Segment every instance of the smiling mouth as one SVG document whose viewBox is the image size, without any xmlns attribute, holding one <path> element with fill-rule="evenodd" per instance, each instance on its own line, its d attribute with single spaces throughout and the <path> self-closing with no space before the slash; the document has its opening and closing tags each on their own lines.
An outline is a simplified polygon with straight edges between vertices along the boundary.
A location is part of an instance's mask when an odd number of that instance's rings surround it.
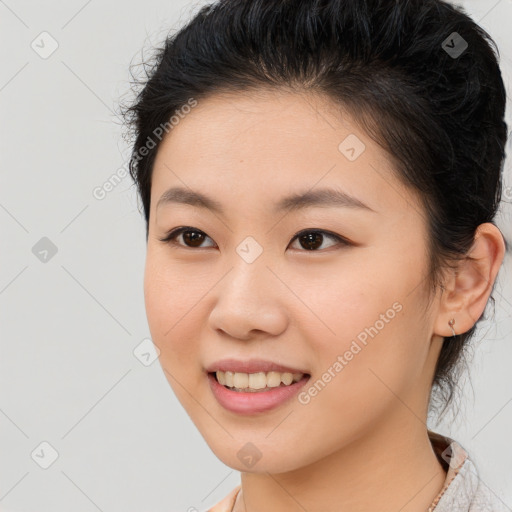
<svg viewBox="0 0 512 512">
<path fill-rule="evenodd" d="M 309 378 L 310 374 L 304 373 L 276 372 L 277 371 L 249 373 L 224 371 L 208 372 L 219 384 L 232 391 L 241 392 L 266 392 L 281 387 L 288 387 L 305 378 Z"/>
</svg>

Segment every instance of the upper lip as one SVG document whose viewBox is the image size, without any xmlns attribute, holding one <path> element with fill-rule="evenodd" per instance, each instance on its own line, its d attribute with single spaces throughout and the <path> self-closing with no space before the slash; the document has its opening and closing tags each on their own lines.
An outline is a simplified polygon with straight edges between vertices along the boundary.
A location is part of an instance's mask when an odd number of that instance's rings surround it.
<svg viewBox="0 0 512 512">
<path fill-rule="evenodd" d="M 268 360 L 256 359 L 245 360 L 227 359 L 222 359 L 211 364 L 206 367 L 206 372 L 227 371 L 242 373 L 248 373 L 267 372 L 274 371 L 282 373 L 288 372 L 291 373 L 301 373 L 306 374 L 307 372 L 301 369 L 285 366 Z"/>
</svg>

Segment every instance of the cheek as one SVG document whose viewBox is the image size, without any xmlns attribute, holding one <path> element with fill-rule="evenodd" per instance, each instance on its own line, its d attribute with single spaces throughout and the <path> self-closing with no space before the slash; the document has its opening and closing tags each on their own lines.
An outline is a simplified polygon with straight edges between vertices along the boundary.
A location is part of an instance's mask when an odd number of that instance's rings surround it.
<svg viewBox="0 0 512 512">
<path fill-rule="evenodd" d="M 303 325 L 310 325 L 310 332 L 306 339 L 314 340 L 316 344 L 329 353 L 329 349 L 343 350 L 348 348 L 352 339 L 359 338 L 362 343 L 369 336 L 368 329 L 377 324 L 377 329 L 381 331 L 398 316 L 397 311 L 401 307 L 395 304 L 401 297 L 399 280 L 391 283 L 375 262 L 369 258 L 344 259 L 341 264 L 308 272 L 305 278 L 297 279 L 295 276 L 293 290 L 296 295 L 307 308 L 302 307 L 302 317 L 308 321 Z"/>
<path fill-rule="evenodd" d="M 159 348 L 161 361 L 171 367 L 178 367 L 178 363 L 185 363 L 197 358 L 199 337 L 194 327 L 199 325 L 193 320 L 200 310 L 195 307 L 198 301 L 197 294 L 201 295 L 199 290 L 194 291 L 193 283 L 197 281 L 189 279 L 186 273 L 172 268 L 164 261 L 148 251 L 144 279 L 144 296 L 147 320 L 154 344 Z"/>
<path fill-rule="evenodd" d="M 311 333 L 310 340 L 315 340 L 317 353 L 321 355 L 320 366 L 331 373 L 344 374 L 346 379 L 350 379 L 349 389 L 358 386 L 363 396 L 368 396 L 364 385 L 376 380 L 369 370 L 373 368 L 378 369 L 384 365 L 391 375 L 397 376 L 402 373 L 402 367 L 407 365 L 407 355 L 404 350 L 404 304 L 397 299 L 398 295 L 387 289 L 380 290 L 360 288 L 354 285 L 352 289 L 348 286 L 341 292 L 335 293 L 336 301 L 323 303 L 320 309 L 325 323 L 332 334 L 321 336 Z"/>
<path fill-rule="evenodd" d="M 307 318 L 312 319 L 302 322 L 303 336 L 314 344 L 316 377 L 324 381 L 337 381 L 330 389 L 338 388 L 336 402 L 343 396 L 355 407 L 373 397 L 391 393 L 379 377 L 392 389 L 404 389 L 421 371 L 428 347 L 421 314 L 424 306 L 421 296 L 421 287 L 417 287 L 417 277 L 421 272 L 395 257 L 387 259 L 384 254 L 382 258 L 362 258 L 336 270 L 328 280 L 325 275 L 311 276 L 306 280 L 301 280 L 302 286 L 295 289 L 297 293 L 309 307 Z M 417 265 L 421 265 L 421 258 L 417 258 Z"/>
<path fill-rule="evenodd" d="M 197 404 L 193 397 L 199 396 L 205 386 L 203 373 L 199 363 L 200 359 L 200 322 L 196 319 L 200 312 L 198 300 L 187 285 L 187 277 L 170 269 L 163 261 L 161 265 L 156 263 L 155 258 L 148 258 L 144 280 L 144 294 L 147 319 L 153 342 L 160 351 L 159 362 L 166 378 L 176 397 L 187 412 L 195 411 Z M 200 412 L 196 411 L 194 417 Z"/>
</svg>

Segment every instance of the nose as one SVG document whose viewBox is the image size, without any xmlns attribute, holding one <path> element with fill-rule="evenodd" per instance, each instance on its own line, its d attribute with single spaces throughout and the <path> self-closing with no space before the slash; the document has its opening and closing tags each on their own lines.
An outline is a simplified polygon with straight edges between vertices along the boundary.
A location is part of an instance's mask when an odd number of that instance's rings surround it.
<svg viewBox="0 0 512 512">
<path fill-rule="evenodd" d="M 230 337 L 246 341 L 258 337 L 279 336 L 286 328 L 288 322 L 287 309 L 284 305 L 284 298 L 286 294 L 286 288 L 276 276 L 274 271 L 261 258 L 251 263 L 239 259 L 221 281 L 214 289 L 216 296 L 209 318 L 210 327 L 214 330 L 223 332 Z"/>
</svg>

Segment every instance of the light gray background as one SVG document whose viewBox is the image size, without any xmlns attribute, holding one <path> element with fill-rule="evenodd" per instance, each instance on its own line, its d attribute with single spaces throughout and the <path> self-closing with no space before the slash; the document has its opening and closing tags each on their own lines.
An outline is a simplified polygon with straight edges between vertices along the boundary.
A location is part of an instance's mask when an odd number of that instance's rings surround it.
<svg viewBox="0 0 512 512">
<path fill-rule="evenodd" d="M 178 28 L 204 3 L 172 0 L 124 1 L 74 0 L 70 1 L 0 0 L 0 113 L 0 223 L 1 227 L 0 300 L 1 355 L 0 360 L 0 510 L 23 512 L 82 512 L 181 511 L 204 510 L 219 500 L 239 482 L 239 473 L 217 461 L 174 396 L 157 361 L 146 367 L 133 352 L 149 334 L 143 303 L 144 225 L 130 177 L 126 177 L 100 201 L 92 193 L 127 165 L 129 153 L 115 112 L 118 99 L 129 92 L 129 65 L 141 62 L 141 50 L 160 44 L 168 30 Z M 456 439 L 473 455 L 483 480 L 512 507 L 512 455 L 510 433 L 512 414 L 512 296 L 511 259 L 508 255 L 496 292 L 496 317 L 482 325 L 471 370 L 472 384 L 466 384 L 462 414 L 435 429 Z M 459 2 L 496 40 L 500 49 L 503 74 L 510 96 L 512 63 L 512 0 Z M 45 236 L 57 247 L 57 253 L 42 262 L 32 249 Z M 511 216 L 509 207 L 499 221 L 503 231 L 512 241 Z M 30 46 L 34 40 L 40 53 L 52 48 L 47 31 L 59 46 L 49 58 L 43 58 Z M 508 158 L 505 184 L 508 196 L 512 200 L 512 167 Z M 59 457 L 45 470 L 40 465 L 50 462 L 51 450 L 40 443 L 51 443 Z M 512 129 L 509 107 L 507 121 Z"/>
</svg>

